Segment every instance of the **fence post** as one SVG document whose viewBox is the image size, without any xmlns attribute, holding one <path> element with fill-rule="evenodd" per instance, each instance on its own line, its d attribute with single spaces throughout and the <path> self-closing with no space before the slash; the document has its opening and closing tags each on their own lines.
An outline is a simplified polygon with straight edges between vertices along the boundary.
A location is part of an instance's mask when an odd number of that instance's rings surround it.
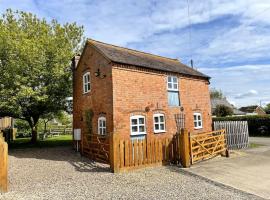
<svg viewBox="0 0 270 200">
<path fill-rule="evenodd" d="M 116 133 L 111 133 L 110 140 L 110 167 L 113 173 L 116 173 L 120 171 L 119 168 L 120 161 L 119 156 L 119 135 Z"/>
<path fill-rule="evenodd" d="M 2 136 L 0 134 L 0 192 L 7 192 L 8 188 L 8 173 L 7 169 L 8 161 L 8 148 L 7 144 L 4 140 Z"/>
<path fill-rule="evenodd" d="M 180 157 L 181 163 L 184 168 L 186 168 L 190 167 L 190 147 L 189 149 L 190 143 L 189 138 L 189 134 L 187 130 L 188 129 L 181 129 L 180 140 Z"/>
</svg>

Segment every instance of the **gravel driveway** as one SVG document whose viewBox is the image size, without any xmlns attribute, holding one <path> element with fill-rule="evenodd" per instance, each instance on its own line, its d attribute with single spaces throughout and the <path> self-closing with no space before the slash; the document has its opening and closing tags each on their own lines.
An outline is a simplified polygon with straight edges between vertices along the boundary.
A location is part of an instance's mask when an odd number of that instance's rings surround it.
<svg viewBox="0 0 270 200">
<path fill-rule="evenodd" d="M 0 199 L 11 199 L 18 200 L 23 199 L 27 200 L 40 199 L 55 199 L 59 200 L 78 199 L 224 199 L 257 199 L 257 197 L 232 189 L 217 185 L 195 176 L 188 175 L 180 169 L 172 166 L 144 169 L 128 173 L 116 174 L 110 173 L 108 166 L 92 162 L 87 159 L 82 157 L 69 148 L 65 147 L 59 148 L 37 149 L 11 150 L 9 158 L 10 192 L 0 195 Z"/>
</svg>

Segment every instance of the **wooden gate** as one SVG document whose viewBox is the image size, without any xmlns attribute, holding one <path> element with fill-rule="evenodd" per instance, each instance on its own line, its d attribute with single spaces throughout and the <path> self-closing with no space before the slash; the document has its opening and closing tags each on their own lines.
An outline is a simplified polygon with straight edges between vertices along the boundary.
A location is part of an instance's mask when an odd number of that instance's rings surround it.
<svg viewBox="0 0 270 200">
<path fill-rule="evenodd" d="M 193 164 L 199 161 L 211 158 L 218 155 L 222 154 L 226 152 L 226 148 L 225 129 L 221 130 L 210 132 L 198 134 L 190 135 L 190 146 L 191 160 L 191 164 Z"/>
<path fill-rule="evenodd" d="M 214 124 L 214 130 L 225 129 L 226 131 L 226 137 L 227 145 L 228 149 L 238 149 L 247 148 L 249 145 L 249 138 L 248 125 L 247 121 L 215 121 Z"/>
</svg>

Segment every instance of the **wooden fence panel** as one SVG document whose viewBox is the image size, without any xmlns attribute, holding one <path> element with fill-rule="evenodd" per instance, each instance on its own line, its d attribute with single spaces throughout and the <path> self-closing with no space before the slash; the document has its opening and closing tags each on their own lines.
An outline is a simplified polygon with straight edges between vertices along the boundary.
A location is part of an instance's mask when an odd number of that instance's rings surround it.
<svg viewBox="0 0 270 200">
<path fill-rule="evenodd" d="M 214 124 L 214 130 L 225 129 L 226 131 L 226 137 L 227 145 L 228 149 L 238 149 L 247 148 L 249 145 L 249 138 L 248 125 L 247 121 L 215 121 Z"/>
<path fill-rule="evenodd" d="M 113 153 L 114 156 L 111 167 L 114 172 L 125 171 L 149 166 L 153 166 L 167 164 L 170 162 L 179 163 L 180 157 L 179 142 L 174 140 L 179 139 L 178 133 L 176 136 L 168 138 L 159 139 L 155 138 L 139 140 L 130 140 L 114 139 L 111 144 L 114 146 L 110 149 L 118 153 Z"/>
<path fill-rule="evenodd" d="M 8 188 L 8 167 L 7 169 L 8 163 L 8 146 L 4 139 L 0 133 L 0 192 L 7 192 Z"/>
</svg>

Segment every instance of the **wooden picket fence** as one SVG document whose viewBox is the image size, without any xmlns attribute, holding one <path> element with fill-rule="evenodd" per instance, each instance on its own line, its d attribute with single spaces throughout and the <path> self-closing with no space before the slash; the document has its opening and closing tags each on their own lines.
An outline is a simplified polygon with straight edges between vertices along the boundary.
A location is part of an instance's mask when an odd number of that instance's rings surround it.
<svg viewBox="0 0 270 200">
<path fill-rule="evenodd" d="M 1 131 L 0 134 L 0 192 L 7 192 L 8 188 L 8 171 L 7 167 L 8 163 L 8 146 L 6 142 L 5 142 L 3 137 L 2 136 Z"/>
<path fill-rule="evenodd" d="M 190 135 L 190 146 L 191 160 L 191 164 L 193 164 L 199 161 L 200 161 L 214 157 L 221 154 L 225 155 L 227 148 L 226 146 L 225 129 L 211 132 Z"/>
<path fill-rule="evenodd" d="M 228 149 L 238 149 L 247 148 L 249 145 L 249 138 L 248 125 L 247 121 L 215 121 L 213 127 L 214 125 L 214 130 L 225 129 L 226 131 L 226 137 L 227 145 Z"/>
<path fill-rule="evenodd" d="M 180 150 L 179 148 L 180 134 L 177 134 L 172 137 L 160 138 L 162 139 L 154 138 L 148 138 L 140 140 L 132 140 L 128 139 L 124 140 L 119 138 L 118 134 L 112 134 L 113 139 L 111 141 L 111 167 L 114 172 L 118 172 L 127 171 L 135 169 L 140 168 L 151 166 L 155 166 L 164 165 L 170 163 L 174 163 L 176 164 L 180 162 Z"/>
</svg>

